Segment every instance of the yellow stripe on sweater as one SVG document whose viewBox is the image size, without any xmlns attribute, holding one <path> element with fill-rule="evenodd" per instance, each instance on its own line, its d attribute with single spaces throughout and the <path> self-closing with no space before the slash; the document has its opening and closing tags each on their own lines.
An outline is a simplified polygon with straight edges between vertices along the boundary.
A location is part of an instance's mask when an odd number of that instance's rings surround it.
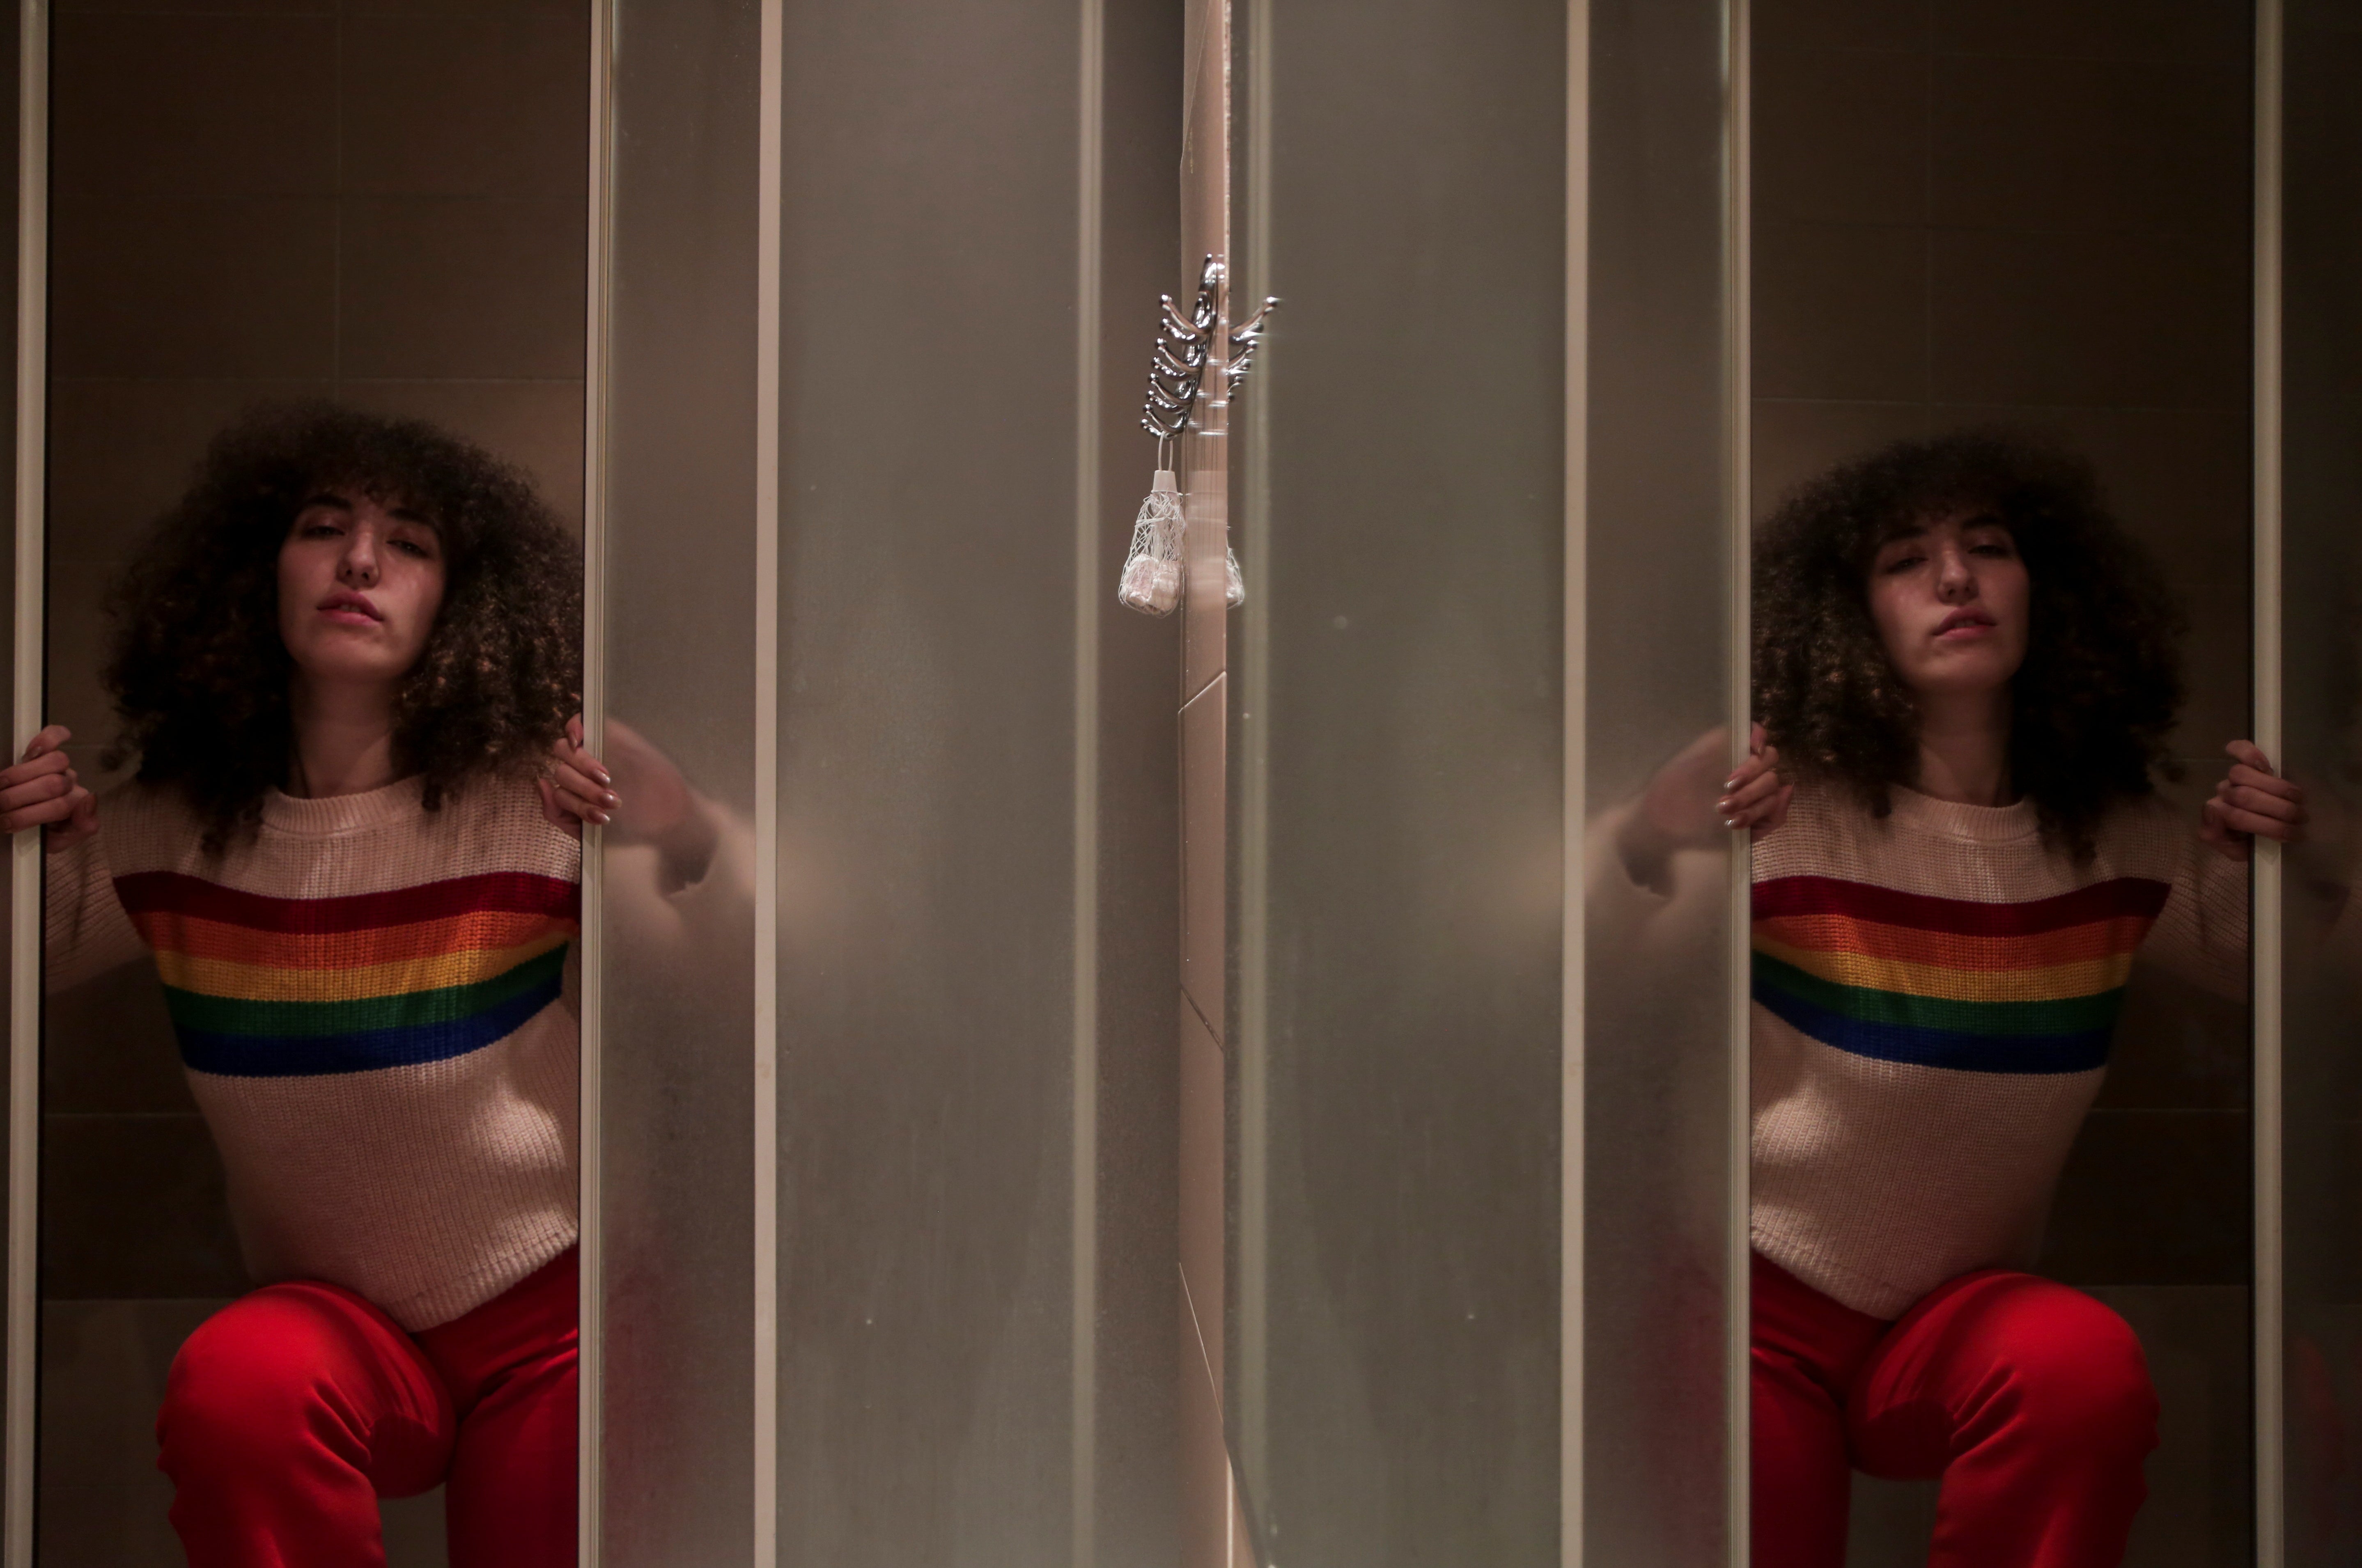
<svg viewBox="0 0 2362 1568">
<path fill-rule="evenodd" d="M 1755 950 L 1818 977 L 1839 985 L 1952 1000 L 1984 1002 L 2039 1002 L 2094 996 L 2125 985 L 2134 959 L 2130 953 L 2047 966 L 2006 970 L 1958 968 L 1860 954 L 1800 948 L 1770 938 L 1759 930 L 1752 943 Z"/>
</svg>

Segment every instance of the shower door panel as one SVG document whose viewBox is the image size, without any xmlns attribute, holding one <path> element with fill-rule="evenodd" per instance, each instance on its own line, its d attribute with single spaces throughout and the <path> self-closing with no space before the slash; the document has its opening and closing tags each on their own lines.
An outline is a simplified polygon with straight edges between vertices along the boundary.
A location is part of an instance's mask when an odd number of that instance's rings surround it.
<svg viewBox="0 0 2362 1568">
<path fill-rule="evenodd" d="M 2255 733 L 2251 538 L 2256 453 L 2251 435 L 2253 6 L 2248 0 L 2201 0 L 2138 14 L 2102 0 L 1847 11 L 1811 0 L 1756 0 L 1753 6 L 1751 503 L 1760 522 L 1830 469 L 1904 440 L 1996 429 L 2090 466 L 2104 509 L 2154 564 L 2184 621 L 2176 634 L 2183 689 L 2155 786 L 2186 832 L 2227 764 L 2224 743 Z M 2130 973 L 2104 1077 L 2059 1174 L 2031 1266 L 2106 1304 L 2140 1339 L 2162 1413 L 2127 1564 L 2245 1563 L 2254 1549 L 2251 1297 L 2257 1234 L 2250 1211 L 2257 1048 L 2236 951 L 2226 944 L 2213 976 L 2146 950 Z M 1855 1477 L 1851 1553 L 1863 1566 L 1925 1561 L 1937 1484 Z M 2233 896 L 2240 877 L 2191 844 Z"/>
<path fill-rule="evenodd" d="M 6 335 L 5 361 L 17 369 L 6 387 L 6 483 L 0 491 L 12 497 L 13 545 L 6 553 L 0 600 L 8 621 L 1 638 L 12 708 L 12 756 L 39 727 L 39 673 L 30 656 L 39 645 L 38 602 L 19 603 L 18 553 L 43 525 L 38 459 L 41 435 L 38 403 L 20 403 L 20 392 L 40 376 L 43 342 L 39 335 L 19 336 L 28 311 L 39 321 L 45 300 L 41 279 L 23 272 L 27 237 L 45 255 L 47 236 L 38 227 L 47 193 L 46 167 L 28 171 L 28 151 L 39 158 L 47 149 L 21 139 L 26 105 L 46 124 L 47 61 L 24 47 L 27 29 L 21 10 L 0 22 L 0 213 L 7 214 L 6 243 L 0 249 L 0 293 L 17 306 L 0 324 Z M 7 1209 L 0 1217 L 0 1240 L 9 1258 L 6 1300 L 0 1300 L 0 1344 L 6 1346 L 0 1374 L 0 1559 L 11 1568 L 28 1568 L 34 1520 L 30 1518 L 35 1472 L 33 1364 L 38 1346 L 32 1310 L 36 1238 L 23 1222 L 38 1211 L 36 1106 L 23 1103 L 15 1086 L 39 1082 L 39 1000 L 19 986 L 39 977 L 39 947 L 31 942 L 20 956 L 15 940 L 19 919 L 38 920 L 39 850 L 28 846 L 11 848 L 13 891 L 0 922 L 12 958 L 0 977 L 7 1002 L 11 1066 L 0 1099 L 7 1108 L 9 1160 Z M 26 222 L 28 195 L 35 222 Z"/>
<path fill-rule="evenodd" d="M 778 1562 L 799 1568 L 976 1562 L 1168 1568 L 1175 1561 L 1175 1087 L 1174 627 L 1116 609 L 1116 577 L 1147 469 L 1135 409 L 1155 293 L 1171 289 L 1180 17 L 1044 0 L 963 7 L 911 0 L 860 6 L 789 0 L 782 45 L 778 752 Z"/>
<path fill-rule="evenodd" d="M 1290 1564 L 1643 1562 L 1705 1566 L 1730 1552 L 1727 1348 L 1744 1283 L 1735 1279 L 1727 852 L 1694 856 L 1703 918 L 1671 934 L 1643 918 L 1606 840 L 1642 784 L 1667 757 L 1727 720 L 1731 699 L 1725 16 L 1719 4 L 1457 6 L 1411 0 L 1353 6 L 1253 0 L 1241 6 L 1240 298 L 1286 301 L 1231 423 L 1240 445 L 1240 542 L 1249 599 L 1233 623 L 1235 1260 L 1228 1424 L 1266 1561 Z"/>
<path fill-rule="evenodd" d="M 24 120 L 48 145 L 30 144 L 22 293 L 25 485 L 17 510 L 23 592 L 17 744 L 43 720 L 67 724 L 81 779 L 103 793 L 125 776 L 105 761 L 117 720 L 103 676 L 112 634 L 104 605 L 148 526 L 176 503 L 211 438 L 256 404 L 318 397 L 378 414 L 425 419 L 521 469 L 564 525 L 580 510 L 587 6 L 510 8 L 123 6 L 17 6 L 27 39 Z M 190 1092 L 152 962 L 146 957 L 41 999 L 39 918 L 17 922 L 16 1051 L 18 1084 L 38 1067 L 40 1094 L 15 1104 L 16 1200 L 24 1212 L 38 1144 L 40 1236 L 22 1229 L 13 1289 L 11 1500 L 29 1505 L 39 1445 L 39 1540 L 28 1505 L 11 1513 L 12 1555 L 134 1565 L 181 1562 L 153 1431 L 167 1374 L 185 1337 L 215 1309 L 250 1288 L 215 1142 Z M 388 1555 L 400 1565 L 442 1561 L 440 1491 L 383 1508 Z M 37 837 L 17 844 L 22 896 L 39 891 Z M 30 1410 L 37 1295 L 40 1410 Z"/>
<path fill-rule="evenodd" d="M 757 0 L 613 0 L 606 184 L 603 381 L 593 388 L 591 658 L 605 721 L 628 726 L 672 760 L 722 824 L 720 843 L 703 883 L 669 900 L 652 896 L 649 849 L 609 845 L 598 851 L 603 887 L 588 1070 L 586 1289 L 596 1293 L 590 1314 L 596 1534 L 585 1560 L 619 1567 L 752 1562 L 755 1509 L 755 971 L 752 833 L 756 797 L 756 255 L 759 56 Z"/>
<path fill-rule="evenodd" d="M 1698 913 L 1689 923 L 1642 922 L 1608 834 L 1656 768 L 1683 745 L 1747 708 L 1733 675 L 1733 584 L 1746 582 L 1743 535 L 1734 539 L 1734 497 L 1744 480 L 1736 333 L 1744 330 L 1732 196 L 1745 191 L 1732 151 L 1745 6 L 1619 0 L 1590 6 L 1585 516 L 1583 810 L 1569 824 L 1580 839 L 1584 878 L 1582 1440 L 1582 1562 L 1699 1564 L 1742 1561 L 1745 1523 L 1734 1515 L 1733 1468 L 1746 1454 L 1732 1330 L 1746 1320 L 1744 1135 L 1744 1008 L 1733 1009 L 1731 850 L 1699 852 L 1677 872 Z"/>
<path fill-rule="evenodd" d="M 2314 840 L 2283 855 L 2280 893 L 2284 1109 L 2282 1176 L 2286 1220 L 2283 1415 L 2285 1561 L 2294 1568 L 2328 1568 L 2362 1555 L 2362 1475 L 2354 1447 L 2362 1424 L 2362 1058 L 2355 1027 L 2362 1013 L 2362 912 L 2356 909 L 2356 860 L 2362 846 L 2362 113 L 2352 86 L 2362 74 L 2362 8 L 2345 0 L 2289 0 L 2280 124 L 2283 148 L 2280 396 L 2282 723 L 2287 767 L 2310 793 Z"/>
</svg>

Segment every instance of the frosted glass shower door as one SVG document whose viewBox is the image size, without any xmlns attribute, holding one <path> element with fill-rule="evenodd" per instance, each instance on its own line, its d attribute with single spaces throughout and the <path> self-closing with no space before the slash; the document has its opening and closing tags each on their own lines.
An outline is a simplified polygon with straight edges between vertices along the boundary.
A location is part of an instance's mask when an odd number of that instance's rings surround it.
<svg viewBox="0 0 2362 1568">
<path fill-rule="evenodd" d="M 964 8 L 911 0 L 857 8 L 793 0 L 624 0 L 613 5 L 603 284 L 594 326 L 599 707 L 669 756 L 725 823 L 688 946 L 624 903 L 631 850 L 609 846 L 594 1007 L 599 1044 L 586 1168 L 597 1202 L 597 1551 L 620 1564 L 1172 1563 L 1175 1534 L 1175 834 L 1170 689 L 1175 628 L 1116 613 L 1112 591 L 1145 471 L 1131 410 L 1155 293 L 1169 286 L 1180 74 L 1178 11 L 1025 3 Z"/>
<path fill-rule="evenodd" d="M 1232 623 L 1234 1252 L 1226 1419 L 1264 1562 L 1299 1568 L 1446 1562 L 1711 1564 L 1729 1561 L 1733 1540 L 1730 1328 L 1744 1310 L 1733 1183 L 1741 1177 L 1725 852 L 1697 857 L 1710 917 L 1674 939 L 1638 941 L 1595 838 L 1666 757 L 1727 721 L 1733 700 L 1731 382 L 1726 8 L 1715 4 L 1334 5 L 1243 0 L 1237 15 L 1239 295 L 1285 301 L 1231 423 L 1246 603 Z"/>
<path fill-rule="evenodd" d="M 2288 767 L 2312 795 L 2314 839 L 2281 856 L 2279 899 L 2284 1106 L 2280 1176 L 2285 1210 L 2285 1295 L 2278 1476 L 2284 1559 L 2293 1568 L 2351 1562 L 2362 1550 L 2362 1475 L 2354 1447 L 2362 1424 L 2362 912 L 2356 908 L 2356 856 L 2362 853 L 2362 124 L 2352 86 L 2362 70 L 2362 7 L 2341 0 L 2290 0 L 2279 118 L 2281 146 L 2279 440 L 2281 515 L 2277 624 L 2267 630 L 2279 640 L 2281 717 Z"/>
</svg>

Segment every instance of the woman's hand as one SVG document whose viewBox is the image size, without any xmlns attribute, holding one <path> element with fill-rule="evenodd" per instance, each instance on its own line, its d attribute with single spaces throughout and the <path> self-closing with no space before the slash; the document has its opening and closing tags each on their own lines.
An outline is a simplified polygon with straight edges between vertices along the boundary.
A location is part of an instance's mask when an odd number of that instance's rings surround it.
<svg viewBox="0 0 2362 1568">
<path fill-rule="evenodd" d="M 568 720 L 564 735 L 552 745 L 552 771 L 536 781 L 546 820 L 579 836 L 584 823 L 606 826 L 621 805 L 621 798 L 613 789 L 613 778 L 607 768 L 583 746 L 583 723 L 579 714 Z"/>
<path fill-rule="evenodd" d="M 2217 785 L 2213 796 L 2202 804 L 2200 837 L 2225 857 L 2241 861 L 2248 860 L 2253 838 L 2258 835 L 2284 843 L 2302 842 L 2308 819 L 2302 787 L 2277 775 L 2263 752 L 2249 740 L 2234 740 L 2224 749 L 2235 760 L 2227 777 Z"/>
<path fill-rule="evenodd" d="M 579 715 L 569 721 L 565 736 L 552 745 L 552 770 L 538 781 L 546 819 L 579 836 L 584 823 L 605 826 L 617 842 L 655 844 L 662 855 L 664 882 L 670 891 L 701 879 L 714 850 L 718 834 L 708 814 L 698 809 L 694 792 L 673 762 L 630 726 L 611 718 L 604 726 L 607 749 L 615 761 L 612 769 L 585 748 Z"/>
<path fill-rule="evenodd" d="M 1764 725 L 1756 723 L 1750 728 L 1749 758 L 1724 783 L 1714 807 L 1726 829 L 1735 831 L 1751 828 L 1769 833 L 1783 824 L 1794 792 L 1794 784 L 1783 782 L 1777 770 L 1778 750 L 1769 744 Z"/>
<path fill-rule="evenodd" d="M 1661 768 L 1649 783 L 1619 838 L 1618 846 L 1634 880 L 1649 887 L 1665 887 L 1668 860 L 1678 850 L 1709 846 L 1730 833 L 1749 829 L 1768 833 L 1783 825 L 1795 788 L 1778 774 L 1778 751 L 1769 744 L 1763 725 L 1751 727 L 1749 757 L 1736 771 L 1727 771 L 1727 731 L 1719 728 L 1707 732 Z"/>
<path fill-rule="evenodd" d="M 96 833 L 98 823 L 95 797 L 82 784 L 63 747 L 72 734 L 63 725 L 50 725 L 39 732 L 27 746 L 22 761 L 0 771 L 0 831 L 11 834 L 43 825 L 51 826 L 45 847 L 51 853 L 62 852 Z"/>
</svg>

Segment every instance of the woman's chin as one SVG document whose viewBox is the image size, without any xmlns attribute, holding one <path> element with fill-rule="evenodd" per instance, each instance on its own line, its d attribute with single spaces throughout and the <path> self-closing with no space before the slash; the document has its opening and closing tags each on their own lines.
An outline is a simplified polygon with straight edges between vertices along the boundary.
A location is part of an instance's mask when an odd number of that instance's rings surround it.
<svg viewBox="0 0 2362 1568">
<path fill-rule="evenodd" d="M 1986 656 L 1983 650 L 1963 650 L 1963 657 L 1937 661 L 1933 667 L 1915 671 L 1908 683 L 1920 697 L 1953 701 L 1991 696 L 2005 690 L 2015 673 L 2016 660 Z"/>
<path fill-rule="evenodd" d="M 370 657 L 375 650 L 331 647 L 290 651 L 301 679 L 315 687 L 361 688 L 389 687 L 400 681 L 408 668 L 384 657 Z"/>
</svg>

